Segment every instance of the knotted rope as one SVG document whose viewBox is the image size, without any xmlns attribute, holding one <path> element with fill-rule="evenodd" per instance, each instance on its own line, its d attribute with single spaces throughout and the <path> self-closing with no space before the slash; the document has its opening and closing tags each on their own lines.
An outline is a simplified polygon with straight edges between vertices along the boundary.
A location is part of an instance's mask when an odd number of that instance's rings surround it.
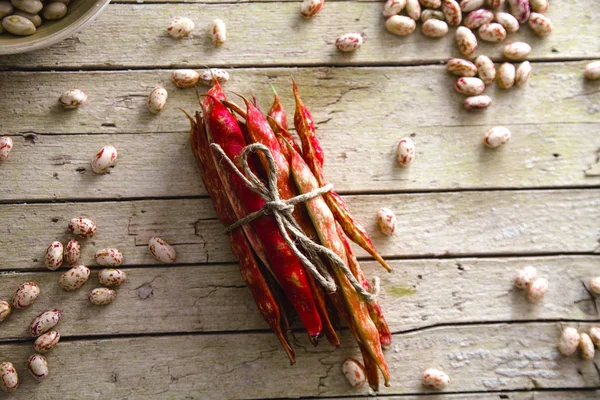
<svg viewBox="0 0 600 400">
<path fill-rule="evenodd" d="M 229 166 L 234 173 L 243 181 L 245 185 L 264 199 L 265 205 L 258 211 L 251 213 L 227 227 L 225 231 L 229 232 L 262 216 L 269 215 L 273 216 L 284 239 L 290 248 L 316 280 L 330 293 L 335 292 L 337 288 L 334 280 L 322 263 L 318 261 L 314 263 L 299 250 L 289 233 L 293 235 L 298 243 L 311 257 L 317 260 L 319 255 L 323 256 L 332 263 L 334 267 L 340 268 L 355 290 L 369 302 L 375 301 L 376 295 L 366 290 L 356 279 L 344 261 L 334 252 L 326 247 L 316 243 L 306 236 L 293 217 L 294 205 L 312 199 L 332 190 L 334 186 L 330 184 L 287 200 L 281 200 L 277 185 L 277 179 L 275 162 L 269 149 L 261 144 L 252 144 L 245 147 L 240 155 L 243 173 L 235 164 L 218 144 L 212 142 L 211 150 L 218 154 Z M 248 164 L 248 157 L 251 153 L 259 151 L 263 152 L 268 163 L 267 180 L 267 186 L 253 173 Z"/>
</svg>

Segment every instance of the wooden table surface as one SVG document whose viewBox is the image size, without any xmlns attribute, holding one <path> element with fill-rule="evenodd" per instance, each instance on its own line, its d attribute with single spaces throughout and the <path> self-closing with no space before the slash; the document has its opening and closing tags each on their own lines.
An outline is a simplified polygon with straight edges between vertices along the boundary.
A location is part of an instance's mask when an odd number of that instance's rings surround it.
<svg viewBox="0 0 600 400">
<path fill-rule="evenodd" d="M 508 37 L 531 43 L 533 72 L 528 86 L 509 90 L 487 89 L 495 104 L 482 113 L 467 113 L 442 63 L 458 54 L 452 33 L 436 41 L 417 33 L 403 39 L 385 31 L 381 1 L 328 1 L 316 19 L 307 21 L 300 18 L 298 1 L 175 1 L 121 1 L 110 5 L 94 23 L 72 38 L 38 53 L 0 57 L 0 135 L 10 135 L 16 143 L 9 159 L 0 165 L 0 299 L 9 299 L 21 282 L 38 281 L 43 293 L 31 308 L 18 311 L 0 325 L 0 361 L 11 360 L 20 372 L 22 386 L 7 399 L 254 399 L 304 397 L 363 398 L 370 390 L 350 388 L 341 373 L 342 360 L 359 353 L 347 331 L 342 332 L 343 347 L 335 351 L 324 341 L 314 349 L 300 330 L 296 334 L 297 365 L 291 366 L 273 334 L 268 330 L 246 289 L 202 183 L 188 143 L 188 122 L 178 109 L 195 110 L 195 91 L 176 89 L 169 80 L 172 68 L 225 67 L 232 74 L 226 90 L 256 95 L 263 110 L 271 106 L 270 82 L 276 86 L 286 109 L 293 113 L 290 77 L 297 79 L 304 100 L 313 114 L 326 156 L 326 175 L 347 200 L 395 271 L 388 275 L 360 251 L 368 275 L 382 277 L 381 302 L 395 337 L 387 356 L 393 385 L 380 391 L 389 399 L 591 399 L 600 396 L 600 355 L 593 361 L 562 357 L 555 349 L 562 325 L 584 329 L 600 322 L 600 297 L 592 297 L 585 285 L 600 269 L 600 82 L 583 81 L 585 61 L 600 58 L 600 8 L 586 0 L 552 0 L 549 13 L 555 29 L 547 39 L 536 38 L 526 26 Z M 77 293 L 65 293 L 57 284 L 59 273 L 44 269 L 43 252 L 52 240 L 68 241 L 67 220 L 81 214 L 98 224 L 98 236 L 84 241 L 81 261 L 92 265 L 94 250 L 111 245 L 124 251 L 128 282 L 118 290 L 118 299 L 108 307 L 91 306 L 85 298 L 96 282 L 95 276 Z M 26 372 L 26 359 L 33 350 L 26 328 L 37 313 L 55 307 L 63 310 L 60 345 L 48 355 L 51 376 L 39 385 Z M 545 301 L 533 306 L 511 284 L 517 269 L 533 264 L 551 284 Z M 119 148 L 119 164 L 106 176 L 92 174 L 89 161 L 98 149 L 109 143 Z M 452 381 L 445 396 L 433 394 L 419 384 L 422 370 L 435 366 L 448 372 Z M 148 254 L 147 240 L 156 234 L 175 246 L 179 263 L 162 266 Z M 164 33 L 170 16 L 194 18 L 197 33 L 191 39 L 173 40 Z M 352 31 L 364 32 L 366 44 L 354 55 L 338 54 L 333 43 L 338 35 Z M 483 134 L 494 125 L 508 126 L 514 135 L 508 145 L 491 151 L 482 145 Z M 90 99 L 77 111 L 64 111 L 55 104 L 59 94 L 74 87 L 87 91 Z M 394 148 L 402 136 L 412 136 L 418 152 L 410 168 L 397 167 Z M 381 206 L 392 208 L 400 222 L 392 239 L 380 235 L 374 215 Z M 155 117 L 146 108 L 147 94 L 160 83 L 170 91 L 167 108 Z M 229 41 L 221 48 L 213 48 L 207 30 L 216 16 L 227 21 Z M 481 43 L 478 52 L 501 62 L 501 46 Z"/>
</svg>

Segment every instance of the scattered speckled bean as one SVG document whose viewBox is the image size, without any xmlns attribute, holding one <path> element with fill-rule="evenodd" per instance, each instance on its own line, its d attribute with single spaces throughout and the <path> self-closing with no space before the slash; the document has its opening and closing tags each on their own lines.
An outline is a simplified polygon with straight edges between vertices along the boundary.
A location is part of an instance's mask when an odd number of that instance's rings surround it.
<svg viewBox="0 0 600 400">
<path fill-rule="evenodd" d="M 148 101 L 148 107 L 150 111 L 154 114 L 159 113 L 165 107 L 168 97 L 168 93 L 166 89 L 160 86 L 153 89 L 149 96 Z"/>
<path fill-rule="evenodd" d="M 580 335 L 579 350 L 580 348 L 581 357 L 585 360 L 592 360 L 595 355 L 595 351 L 594 344 L 590 337 L 587 333 L 581 333 Z"/>
<path fill-rule="evenodd" d="M 406 4 L 406 0 L 387 0 L 384 5 L 383 8 L 382 15 L 385 17 L 390 17 L 398 14 L 405 8 Z"/>
<path fill-rule="evenodd" d="M 188 88 L 193 87 L 199 82 L 200 75 L 197 71 L 190 69 L 179 69 L 173 71 L 171 79 L 176 86 L 180 88 Z"/>
<path fill-rule="evenodd" d="M 592 326 L 594 327 L 590 328 L 589 335 L 595 345 L 600 348 L 600 326 Z"/>
<path fill-rule="evenodd" d="M 115 300 L 116 296 L 116 292 L 114 290 L 106 288 L 96 288 L 91 291 L 88 296 L 89 301 L 93 304 L 98 305 L 107 305 L 111 303 Z"/>
<path fill-rule="evenodd" d="M 518 21 L 512 14 L 504 12 L 497 12 L 494 17 L 495 21 L 501 25 L 505 28 L 506 32 L 511 33 L 515 32 L 519 30 L 520 25 Z"/>
<path fill-rule="evenodd" d="M 436 19 L 441 21 L 445 21 L 445 16 L 443 12 L 438 10 L 426 9 L 422 11 L 421 16 L 421 21 L 424 22 L 430 19 Z"/>
<path fill-rule="evenodd" d="M 544 13 L 548 10 L 549 4 L 548 0 L 529 0 L 530 4 L 530 10 L 539 13 Z"/>
<path fill-rule="evenodd" d="M 579 332 L 575 328 L 571 327 L 567 327 L 562 330 L 562 333 L 558 345 L 558 349 L 560 353 L 566 356 L 570 356 L 576 351 L 581 339 Z"/>
<path fill-rule="evenodd" d="M 422 6 L 426 8 L 436 9 L 441 7 L 442 0 L 419 0 Z"/>
<path fill-rule="evenodd" d="M 503 6 L 505 2 L 505 0 L 487 0 L 488 6 L 491 8 L 498 8 Z"/>
<path fill-rule="evenodd" d="M 510 140 L 511 136 L 511 132 L 507 128 L 500 126 L 496 126 L 488 131 L 484 138 L 484 144 L 489 147 L 494 148 L 498 147 L 504 144 Z"/>
<path fill-rule="evenodd" d="M 386 29 L 390 32 L 396 35 L 401 36 L 405 36 L 409 35 L 413 33 L 416 27 L 416 22 L 412 19 L 405 16 L 395 15 L 388 18 L 385 23 Z"/>
<path fill-rule="evenodd" d="M 504 63 L 498 68 L 497 75 L 497 82 L 499 87 L 505 89 L 511 88 L 514 85 L 516 72 L 513 64 L 508 63 Z"/>
<path fill-rule="evenodd" d="M 587 64 L 585 68 L 584 75 L 586 79 L 592 80 L 596 80 L 600 79 L 600 61 L 595 61 Z M 1 139 L 0 141 L 0 160 L 1 158 Z"/>
<path fill-rule="evenodd" d="M 515 16 L 520 23 L 526 23 L 530 15 L 530 7 L 529 0 L 508 0 L 512 16 Z"/>
<path fill-rule="evenodd" d="M 478 96 L 473 96 L 465 98 L 463 105 L 466 110 L 482 110 L 487 108 L 492 104 L 492 100 L 489 96 L 485 95 L 480 95 Z"/>
<path fill-rule="evenodd" d="M 397 221 L 396 217 L 392 210 L 385 208 L 380 208 L 377 213 L 377 218 L 379 227 L 382 233 L 387 236 L 392 236 L 395 230 Z"/>
<path fill-rule="evenodd" d="M 64 290 L 68 291 L 72 291 L 77 289 L 84 285 L 88 279 L 90 274 L 90 269 L 83 265 L 76 265 L 69 270 L 62 274 L 59 280 L 59 284 Z"/>
<path fill-rule="evenodd" d="M 324 0 L 304 0 L 301 5 L 301 15 L 305 18 L 311 18 L 315 16 L 320 10 L 324 4 Z"/>
<path fill-rule="evenodd" d="M 103 147 L 94 157 L 91 162 L 91 166 L 93 171 L 97 174 L 102 174 L 107 173 L 109 169 L 115 165 L 117 160 L 117 149 L 113 146 L 109 145 Z"/>
<path fill-rule="evenodd" d="M 28 358 L 27 365 L 28 370 L 35 380 L 42 381 L 48 376 L 49 372 L 48 365 L 47 361 L 45 357 L 39 354 L 33 354 Z"/>
<path fill-rule="evenodd" d="M 47 249 L 45 255 L 45 267 L 51 270 L 55 270 L 59 268 L 63 263 L 63 259 L 64 249 L 62 243 L 57 241 L 53 241 Z"/>
<path fill-rule="evenodd" d="M 447 66 L 447 71 L 455 75 L 462 77 L 474 77 L 477 73 L 477 66 L 470 61 L 462 59 L 457 58 L 453 58 L 448 61 Z"/>
<path fill-rule="evenodd" d="M 6 160 L 8 157 L 13 147 L 13 140 L 9 137 L 0 137 L 0 161 Z"/>
<path fill-rule="evenodd" d="M 349 33 L 342 35 L 336 39 L 335 45 L 339 51 L 344 52 L 353 52 L 359 49 L 362 45 L 364 40 L 362 34 L 354 32 L 355 33 Z"/>
<path fill-rule="evenodd" d="M 528 23 L 532 30 L 539 36 L 543 38 L 549 36 L 552 31 L 552 23 L 550 19 L 544 15 L 540 13 L 535 12 L 531 14 Z"/>
<path fill-rule="evenodd" d="M 202 72 L 200 76 L 200 82 L 207 86 L 212 86 L 213 82 L 213 77 L 221 84 L 226 83 L 230 78 L 229 74 L 226 70 L 222 69 L 207 69 Z"/>
<path fill-rule="evenodd" d="M 407 0 L 406 10 L 407 16 L 408 16 L 417 22 L 420 18 L 421 14 L 421 6 L 418 0 Z"/>
<path fill-rule="evenodd" d="M 50 331 L 38 337 L 35 341 L 33 345 L 36 352 L 41 353 L 46 353 L 53 349 L 58 343 L 60 339 L 60 335 L 58 331 Z"/>
<path fill-rule="evenodd" d="M 544 297 L 548 289 L 549 284 L 547 279 L 543 278 L 536 278 L 531 284 L 528 291 L 528 300 L 533 303 L 541 301 Z"/>
<path fill-rule="evenodd" d="M 463 22 L 466 27 L 470 29 L 476 29 L 492 21 L 495 15 L 490 11 L 486 9 L 480 9 L 471 12 L 465 16 Z"/>
<path fill-rule="evenodd" d="M 5 301 L 0 301 L 0 322 L 1 322 L 5 320 L 10 316 L 12 309 L 12 308 L 9 302 Z"/>
<path fill-rule="evenodd" d="M 473 77 L 462 77 L 457 80 L 455 87 L 456 91 L 466 95 L 473 96 L 481 94 L 485 89 L 485 85 L 481 79 Z"/>
<path fill-rule="evenodd" d="M 97 263 L 102 266 L 117 267 L 121 265 L 123 260 L 123 254 L 118 249 L 114 248 L 105 248 L 97 251 L 94 257 Z"/>
<path fill-rule="evenodd" d="M 101 285 L 110 287 L 115 286 L 119 286 L 123 284 L 127 280 L 127 276 L 125 272 L 121 270 L 117 269 L 103 269 L 98 272 L 98 280 Z"/>
<path fill-rule="evenodd" d="M 352 358 L 347 358 L 344 362 L 342 366 L 342 371 L 346 379 L 351 386 L 358 388 L 362 387 L 366 382 L 366 376 L 363 365 L 356 360 Z"/>
<path fill-rule="evenodd" d="M 212 41 L 215 46 L 219 46 L 223 45 L 226 41 L 227 37 L 226 31 L 227 31 L 225 22 L 220 19 L 215 19 L 212 24 L 211 31 Z"/>
<path fill-rule="evenodd" d="M 496 69 L 494 64 L 492 60 L 488 57 L 483 55 L 477 57 L 475 64 L 477 68 L 477 74 L 482 81 L 483 81 L 485 85 L 490 85 L 494 81 L 496 74 Z"/>
<path fill-rule="evenodd" d="M 190 19 L 186 17 L 178 17 L 171 20 L 167 31 L 170 36 L 174 38 L 181 38 L 190 35 L 194 29 L 194 22 Z"/>
<path fill-rule="evenodd" d="M 422 31 L 424 35 L 433 38 L 440 38 L 448 33 L 448 26 L 446 22 L 441 20 L 433 19 L 429 19 L 422 24 Z"/>
<path fill-rule="evenodd" d="M 58 324 L 62 316 L 61 311 L 57 309 L 53 309 L 44 312 L 35 317 L 31 324 L 29 331 L 30 335 L 36 337 L 48 331 L 52 328 Z"/>
<path fill-rule="evenodd" d="M 67 7 L 64 3 L 58 2 L 52 2 L 45 5 L 42 12 L 43 15 L 46 20 L 55 20 L 63 18 L 67 12 Z"/>
<path fill-rule="evenodd" d="M 2 362 L 0 365 L 0 388 L 4 391 L 9 393 L 14 391 L 18 388 L 19 384 L 19 379 L 18 374 L 14 366 L 11 362 Z"/>
<path fill-rule="evenodd" d="M 29 20 L 22 16 L 16 15 L 12 15 L 2 19 L 2 27 L 7 31 L 15 35 L 22 36 L 28 36 L 33 34 L 36 32 L 36 28 L 34 24 Z"/>
<path fill-rule="evenodd" d="M 81 105 L 86 102 L 87 98 L 87 94 L 83 91 L 78 89 L 73 89 L 65 92 L 59 97 L 58 101 L 64 108 L 69 109 L 73 109 L 77 108 Z"/>
<path fill-rule="evenodd" d="M 400 139 L 397 150 L 397 161 L 399 165 L 403 166 L 407 166 L 413 162 L 415 158 L 415 147 L 413 142 L 411 138 L 407 137 Z"/>
<path fill-rule="evenodd" d="M 489 23 L 481 26 L 478 31 L 480 36 L 482 40 L 490 42 L 499 42 L 503 41 L 506 37 L 506 31 L 503 26 L 498 23 Z"/>
<path fill-rule="evenodd" d="M 33 282 L 26 282 L 19 286 L 15 293 L 12 300 L 12 304 L 14 308 L 20 309 L 25 308 L 31 305 L 36 300 L 40 293 L 40 289 L 37 283 Z"/>
<path fill-rule="evenodd" d="M 457 26 L 461 24 L 462 18 L 462 11 L 459 5 L 456 0 L 445 0 L 442 5 L 442 10 L 445 16 L 448 25 L 453 26 Z"/>
<path fill-rule="evenodd" d="M 515 288 L 523 289 L 527 289 L 536 278 L 537 272 L 536 268 L 532 266 L 527 266 L 519 271 L 514 281 Z"/>
<path fill-rule="evenodd" d="M 450 379 L 448 375 L 444 372 L 434 368 L 430 368 L 423 372 L 422 380 L 422 384 L 426 387 L 438 390 L 442 390 L 447 387 L 450 383 Z"/>
<path fill-rule="evenodd" d="M 70 264 L 75 264 L 78 260 L 80 256 L 81 252 L 81 246 L 79 242 L 75 239 L 71 239 L 65 247 L 64 254 L 65 261 Z"/>
<path fill-rule="evenodd" d="M 531 65 L 529 61 L 525 61 L 518 66 L 516 70 L 515 82 L 517 86 L 521 87 L 525 85 L 527 82 L 530 76 L 532 70 Z"/>
<path fill-rule="evenodd" d="M 477 49 L 478 45 L 476 37 L 473 33 L 469 28 L 463 26 L 459 26 L 456 31 L 455 38 L 458 47 L 460 51 L 463 55 L 468 56 L 472 55 Z"/>
<path fill-rule="evenodd" d="M 91 220 L 87 218 L 81 217 L 75 217 L 70 220 L 68 225 L 68 229 L 74 234 L 84 238 L 87 238 L 95 236 L 97 228 L 95 223 Z"/>
<path fill-rule="evenodd" d="M 155 259 L 164 263 L 174 263 L 176 260 L 176 252 L 174 248 L 159 237 L 153 237 L 148 241 L 149 251 Z"/>
</svg>

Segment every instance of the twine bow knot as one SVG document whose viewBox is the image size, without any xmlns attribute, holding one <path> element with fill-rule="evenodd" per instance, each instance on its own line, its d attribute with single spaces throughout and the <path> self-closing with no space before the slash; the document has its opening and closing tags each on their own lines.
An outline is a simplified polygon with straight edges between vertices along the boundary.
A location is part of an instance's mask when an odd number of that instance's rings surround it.
<svg viewBox="0 0 600 400">
<path fill-rule="evenodd" d="M 281 200 L 277 185 L 277 178 L 275 162 L 269 149 L 264 145 L 257 143 L 246 146 L 240 156 L 243 173 L 239 169 L 218 144 L 211 143 L 211 150 L 220 155 L 222 160 L 226 162 L 234 173 L 244 182 L 247 187 L 262 197 L 265 201 L 263 208 L 247 215 L 226 228 L 224 232 L 230 232 L 264 215 L 273 215 L 273 216 L 284 239 L 290 248 L 308 270 L 327 292 L 332 293 L 337 290 L 335 282 L 321 261 L 320 255 L 324 257 L 336 267 L 341 269 L 356 291 L 369 302 L 373 302 L 377 295 L 368 291 L 358 282 L 344 261 L 334 252 L 326 247 L 316 243 L 306 236 L 293 217 L 294 205 L 312 199 L 332 190 L 333 185 L 329 184 L 307 193 L 299 195 L 287 200 Z M 267 177 L 267 186 L 253 173 L 248 164 L 248 157 L 251 153 L 260 151 L 264 154 L 268 164 Z M 305 253 L 296 246 L 296 240 Z M 289 232 L 294 236 L 295 241 L 290 237 Z M 309 254 L 309 258 L 304 253 Z"/>
</svg>

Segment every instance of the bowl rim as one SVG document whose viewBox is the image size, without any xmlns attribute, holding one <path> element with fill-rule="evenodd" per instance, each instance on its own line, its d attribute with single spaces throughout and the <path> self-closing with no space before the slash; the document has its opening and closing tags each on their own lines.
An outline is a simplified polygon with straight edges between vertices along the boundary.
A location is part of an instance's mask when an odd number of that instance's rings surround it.
<svg viewBox="0 0 600 400">
<path fill-rule="evenodd" d="M 94 21 L 97 16 L 107 7 L 111 0 L 96 0 L 94 6 L 92 7 L 66 28 L 62 29 L 47 37 L 31 43 L 23 43 L 12 45 L 6 45 L 0 46 L 0 55 L 21 54 L 49 47 L 66 39 L 74 35 L 87 25 Z"/>
</svg>

